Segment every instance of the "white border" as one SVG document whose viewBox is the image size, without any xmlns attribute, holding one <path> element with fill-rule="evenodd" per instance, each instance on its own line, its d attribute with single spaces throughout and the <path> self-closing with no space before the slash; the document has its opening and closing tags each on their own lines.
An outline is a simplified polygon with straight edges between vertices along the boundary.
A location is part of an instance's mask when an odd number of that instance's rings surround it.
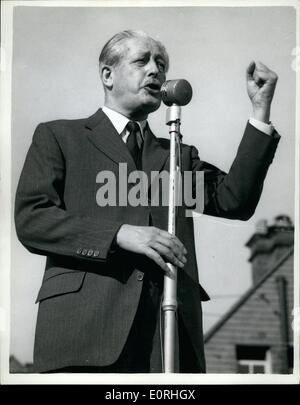
<svg viewBox="0 0 300 405">
<path fill-rule="evenodd" d="M 12 16 L 13 14 L 11 5 L 3 4 L 1 10 L 1 22 L 5 22 L 5 26 L 1 24 L 1 36 L 2 40 L 1 49 L 1 54 L 0 101 L 1 124 L 0 128 L 1 132 L 0 143 L 0 200 L 1 204 L 0 217 L 0 222 L 1 226 L 0 235 L 1 246 L 0 251 L 0 285 L 2 285 L 0 299 L 0 322 L 1 344 L 0 371 L 1 383 L 4 383 L 8 375 L 10 331 L 10 279 L 11 257 L 11 134 L 11 99 L 12 55 Z"/>
<path fill-rule="evenodd" d="M 0 282 L 2 286 L 0 300 L 0 322 L 1 344 L 0 370 L 1 384 L 115 384 L 161 384 L 199 385 L 206 384 L 299 384 L 300 380 L 299 367 L 299 330 L 294 332 L 294 373 L 290 375 L 275 374 L 269 375 L 213 374 L 125 374 L 47 374 L 9 374 L 10 308 L 10 279 L 9 275 L 11 251 L 10 241 L 11 234 L 11 139 L 7 134 L 11 134 L 11 95 L 13 12 L 14 6 L 73 7 L 177 7 L 183 6 L 216 7 L 240 7 L 291 6 L 296 9 L 297 19 L 296 48 L 300 46 L 300 32 L 299 28 L 300 10 L 300 0 L 241 1 L 237 0 L 225 1 L 190 1 L 175 0 L 129 1 L 73 1 L 68 1 L 2 1 L 1 14 L 1 35 L 2 39 L 1 62 L 1 94 L 0 105 L 1 109 L 0 168 L 0 197 L 1 205 L 0 216 L 1 232 L 0 239 L 1 243 L 0 256 Z M 299 247 L 299 202 L 300 146 L 299 133 L 300 129 L 299 118 L 296 114 L 296 165 L 295 188 L 295 247 Z M 299 249 L 295 249 L 294 268 L 294 307 L 299 314 Z M 298 70 L 296 74 L 296 112 L 300 106 L 300 83 Z M 294 321 L 299 324 L 299 319 Z"/>
<path fill-rule="evenodd" d="M 300 129 L 299 114 L 298 114 L 300 106 L 300 68 L 296 73 L 296 99 L 295 112 L 296 110 L 295 119 L 295 203 L 294 201 L 295 209 L 295 221 L 294 264 L 294 311 L 298 317 L 293 323 L 297 325 L 294 331 L 294 370 L 297 370 L 298 383 L 300 383 L 300 334 L 300 272 L 299 249 L 300 240 L 299 237 L 300 215 L 299 209 L 300 207 L 299 203 L 300 181 Z M 296 7 L 296 47 L 299 51 L 300 41 L 300 31 L 299 27 L 300 21 L 300 1 L 298 0 Z"/>
</svg>

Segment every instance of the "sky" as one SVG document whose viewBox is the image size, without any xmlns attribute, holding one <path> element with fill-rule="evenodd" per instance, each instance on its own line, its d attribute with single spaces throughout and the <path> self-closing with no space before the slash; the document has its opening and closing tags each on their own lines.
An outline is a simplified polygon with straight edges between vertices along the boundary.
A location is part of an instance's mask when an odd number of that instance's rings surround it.
<svg viewBox="0 0 300 405">
<path fill-rule="evenodd" d="M 103 45 L 115 33 L 124 29 L 142 29 L 165 45 L 170 56 L 170 69 L 167 79 L 185 78 L 193 86 L 193 98 L 190 104 L 182 108 L 182 126 L 183 142 L 198 147 L 200 158 L 228 171 L 234 158 L 251 110 L 251 104 L 246 93 L 245 70 L 251 60 L 260 60 L 277 73 L 279 78 L 271 113 L 271 120 L 282 137 L 276 156 L 267 176 L 262 197 L 253 217 L 247 222 L 233 221 L 205 216 L 195 217 L 195 234 L 200 281 L 212 299 L 203 305 L 205 330 L 209 329 L 232 304 L 242 294 L 251 286 L 251 268 L 248 262 L 249 252 L 244 245 L 255 231 L 255 224 L 261 219 L 267 219 L 271 223 L 276 215 L 287 214 L 294 220 L 295 74 L 292 68 L 292 51 L 295 46 L 295 10 L 290 7 L 232 7 L 136 7 L 122 8 L 100 7 L 15 7 L 13 24 L 12 115 L 12 196 L 12 211 L 17 183 L 37 123 L 62 118 L 68 119 L 88 117 L 103 105 L 103 92 L 98 73 L 98 56 Z M 37 307 L 34 303 L 39 289 L 44 270 L 45 258 L 28 252 L 17 239 L 12 222 L 11 262 L 11 353 L 23 362 L 31 362 Z M 165 124 L 166 107 L 162 105 L 160 109 L 149 117 L 150 126 L 156 135 L 168 138 L 168 129 Z"/>
</svg>

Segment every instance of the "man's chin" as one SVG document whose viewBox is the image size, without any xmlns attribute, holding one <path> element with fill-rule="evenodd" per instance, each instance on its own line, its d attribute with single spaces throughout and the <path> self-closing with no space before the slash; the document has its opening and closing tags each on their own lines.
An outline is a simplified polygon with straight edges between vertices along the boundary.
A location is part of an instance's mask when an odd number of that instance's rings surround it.
<svg viewBox="0 0 300 405">
<path fill-rule="evenodd" d="M 148 114 L 149 114 L 155 111 L 160 107 L 161 103 L 161 99 L 157 99 L 154 101 L 148 102 L 143 104 L 143 110 Z"/>
<path fill-rule="evenodd" d="M 133 109 L 132 110 L 132 117 L 139 117 L 134 119 L 144 119 L 150 114 L 154 112 L 160 107 L 161 103 L 161 99 L 157 99 L 151 98 L 152 99 L 146 98 L 148 99 L 138 100 L 141 102 L 135 104 L 135 108 Z"/>
</svg>

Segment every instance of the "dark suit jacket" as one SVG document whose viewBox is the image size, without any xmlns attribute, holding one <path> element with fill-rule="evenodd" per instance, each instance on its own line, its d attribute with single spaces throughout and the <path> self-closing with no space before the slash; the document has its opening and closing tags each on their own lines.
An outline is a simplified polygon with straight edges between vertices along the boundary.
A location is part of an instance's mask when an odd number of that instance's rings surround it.
<svg viewBox="0 0 300 405">
<path fill-rule="evenodd" d="M 105 114 L 100 109 L 88 119 L 55 121 L 41 124 L 37 127 L 22 171 L 16 196 L 15 217 L 17 233 L 20 240 L 29 251 L 48 256 L 43 282 L 37 298 L 39 308 L 36 331 L 34 360 L 37 372 L 69 366 L 106 366 L 116 361 L 124 345 L 134 318 L 140 298 L 144 274 L 159 272 L 155 265 L 145 258 L 121 250 L 111 253 L 111 245 L 118 230 L 123 223 L 148 226 L 151 220 L 155 227 L 167 229 L 167 207 L 97 206 L 96 195 L 99 185 L 95 182 L 99 171 L 110 170 L 118 177 L 118 164 L 125 161 L 128 165 L 128 173 L 136 169 L 129 151 Z M 253 214 L 261 193 L 264 179 L 277 145 L 279 136 L 266 136 L 248 123 L 236 157 L 227 176 L 215 167 L 200 160 L 196 148 L 186 145 L 182 145 L 182 170 L 205 171 L 205 204 L 204 213 L 227 218 L 246 220 Z M 209 298 L 198 282 L 192 218 L 186 218 L 183 206 L 178 212 L 177 236 L 185 245 L 188 251 L 188 261 L 185 267 L 178 272 L 178 311 L 195 351 L 200 372 L 205 370 L 203 348 L 201 301 Z M 151 171 L 169 170 L 169 140 L 155 137 L 148 127 L 145 137 L 143 157 L 143 168 L 148 175 Z"/>
</svg>

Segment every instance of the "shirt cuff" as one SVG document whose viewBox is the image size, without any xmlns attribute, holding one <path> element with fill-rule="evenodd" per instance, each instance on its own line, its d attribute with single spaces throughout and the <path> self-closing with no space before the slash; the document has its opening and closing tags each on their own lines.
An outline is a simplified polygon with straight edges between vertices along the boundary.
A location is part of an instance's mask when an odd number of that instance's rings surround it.
<svg viewBox="0 0 300 405">
<path fill-rule="evenodd" d="M 249 123 L 254 127 L 260 131 L 270 136 L 273 132 L 274 130 L 274 126 L 270 123 L 268 124 L 251 117 L 249 120 Z"/>
</svg>

